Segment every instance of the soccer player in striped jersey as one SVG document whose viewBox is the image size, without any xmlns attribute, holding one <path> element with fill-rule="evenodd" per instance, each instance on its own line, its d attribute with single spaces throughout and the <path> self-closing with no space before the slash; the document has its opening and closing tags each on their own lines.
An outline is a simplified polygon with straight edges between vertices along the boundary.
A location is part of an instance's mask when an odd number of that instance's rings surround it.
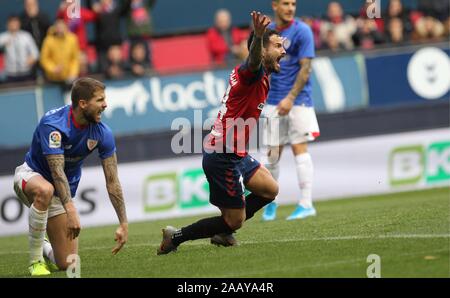
<svg viewBox="0 0 450 298">
<path fill-rule="evenodd" d="M 280 71 L 279 61 L 285 56 L 282 40 L 276 31 L 266 29 L 270 21 L 268 17 L 256 12 L 251 12 L 254 29 L 249 38 L 249 56 L 245 63 L 235 68 L 230 75 L 229 86 L 222 101 L 222 106 L 211 132 L 204 145 L 203 162 L 203 168 L 210 186 L 210 202 L 221 210 L 221 215 L 200 220 L 190 225 L 179 229 L 169 226 L 163 229 L 163 238 L 160 246 L 157 250 L 157 255 L 166 254 L 176 250 L 179 245 L 185 241 L 213 237 L 210 241 L 223 241 L 232 245 L 236 242 L 232 233 L 241 227 L 244 221 L 249 219 L 260 209 L 275 198 L 278 192 L 278 185 L 268 170 L 248 154 L 247 147 L 251 131 L 255 126 L 263 108 L 269 89 L 269 74 Z M 251 190 L 251 194 L 244 196 L 245 189 Z M 227 241 L 230 237 L 234 241 Z"/>
</svg>

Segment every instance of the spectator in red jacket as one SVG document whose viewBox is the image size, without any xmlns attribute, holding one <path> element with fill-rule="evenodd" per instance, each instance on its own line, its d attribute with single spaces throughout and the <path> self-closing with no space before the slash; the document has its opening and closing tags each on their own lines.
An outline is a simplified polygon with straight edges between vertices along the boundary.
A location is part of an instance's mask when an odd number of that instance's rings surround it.
<svg viewBox="0 0 450 298">
<path fill-rule="evenodd" d="M 222 65 L 233 62 L 233 60 L 239 59 L 243 59 L 247 56 L 246 46 L 243 46 L 247 38 L 247 32 L 231 25 L 231 16 L 229 11 L 225 9 L 219 9 L 215 15 L 215 26 L 209 29 L 207 33 L 208 44 L 212 59 L 215 64 Z"/>
<path fill-rule="evenodd" d="M 79 43 L 79 47 L 81 51 L 85 51 L 88 46 L 88 40 L 86 28 L 86 24 L 95 20 L 96 14 L 91 10 L 84 7 L 80 7 L 80 18 L 71 18 L 67 12 L 70 3 L 65 0 L 62 0 L 59 9 L 57 13 L 57 18 L 64 20 L 68 27 L 70 31 L 76 35 L 78 39 Z"/>
<path fill-rule="evenodd" d="M 62 0 L 59 8 L 57 12 L 57 18 L 64 20 L 69 30 L 77 36 L 79 45 L 80 53 L 80 75 L 84 75 L 88 73 L 88 56 L 87 52 L 88 44 L 88 40 L 86 26 L 87 23 L 95 21 L 96 15 L 93 11 L 84 7 L 80 7 L 80 17 L 76 18 L 70 17 L 68 10 L 71 3 L 66 1 L 67 0 Z"/>
</svg>

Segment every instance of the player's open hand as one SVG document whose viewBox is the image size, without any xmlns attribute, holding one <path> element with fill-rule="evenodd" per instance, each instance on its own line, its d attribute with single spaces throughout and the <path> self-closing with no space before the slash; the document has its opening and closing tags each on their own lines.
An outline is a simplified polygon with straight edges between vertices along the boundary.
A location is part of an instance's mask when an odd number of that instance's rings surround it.
<svg viewBox="0 0 450 298">
<path fill-rule="evenodd" d="M 71 240 L 73 240 L 78 237 L 81 230 L 80 220 L 77 212 L 75 208 L 69 208 L 66 210 L 67 216 L 67 237 Z"/>
<path fill-rule="evenodd" d="M 252 11 L 252 13 L 251 13 L 253 24 L 255 37 L 256 36 L 261 38 L 263 35 L 267 27 L 270 23 L 270 18 L 265 15 L 263 15 L 259 12 Z"/>
<path fill-rule="evenodd" d="M 280 116 L 284 116 L 288 114 L 292 108 L 293 106 L 293 100 L 287 97 L 280 101 L 277 107 L 278 113 Z"/>
<path fill-rule="evenodd" d="M 115 247 L 112 250 L 112 254 L 115 255 L 118 253 L 127 241 L 128 239 L 128 224 L 121 224 L 117 229 L 115 233 L 115 239 L 114 239 L 117 243 Z"/>
</svg>

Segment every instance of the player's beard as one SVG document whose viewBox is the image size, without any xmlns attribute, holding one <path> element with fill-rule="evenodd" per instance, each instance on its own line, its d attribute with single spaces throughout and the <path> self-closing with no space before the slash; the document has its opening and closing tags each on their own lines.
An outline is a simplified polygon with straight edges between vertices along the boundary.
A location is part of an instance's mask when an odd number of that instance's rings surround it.
<svg viewBox="0 0 450 298">
<path fill-rule="evenodd" d="M 276 65 L 279 63 L 277 58 L 273 57 L 271 57 L 267 64 L 266 62 L 266 70 L 270 73 L 278 73 L 280 72 L 280 68 Z"/>
<path fill-rule="evenodd" d="M 90 123 L 97 123 L 96 117 L 97 113 L 92 111 L 83 111 L 83 115 L 86 120 Z"/>
</svg>

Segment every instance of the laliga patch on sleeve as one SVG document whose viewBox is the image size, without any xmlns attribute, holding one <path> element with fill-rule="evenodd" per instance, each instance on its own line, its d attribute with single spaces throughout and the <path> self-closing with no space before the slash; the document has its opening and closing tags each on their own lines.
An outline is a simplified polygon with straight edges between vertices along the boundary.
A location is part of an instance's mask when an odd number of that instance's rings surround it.
<svg viewBox="0 0 450 298">
<path fill-rule="evenodd" d="M 61 146 L 61 135 L 59 131 L 54 131 L 50 133 L 49 138 L 49 148 L 60 148 Z"/>
</svg>

